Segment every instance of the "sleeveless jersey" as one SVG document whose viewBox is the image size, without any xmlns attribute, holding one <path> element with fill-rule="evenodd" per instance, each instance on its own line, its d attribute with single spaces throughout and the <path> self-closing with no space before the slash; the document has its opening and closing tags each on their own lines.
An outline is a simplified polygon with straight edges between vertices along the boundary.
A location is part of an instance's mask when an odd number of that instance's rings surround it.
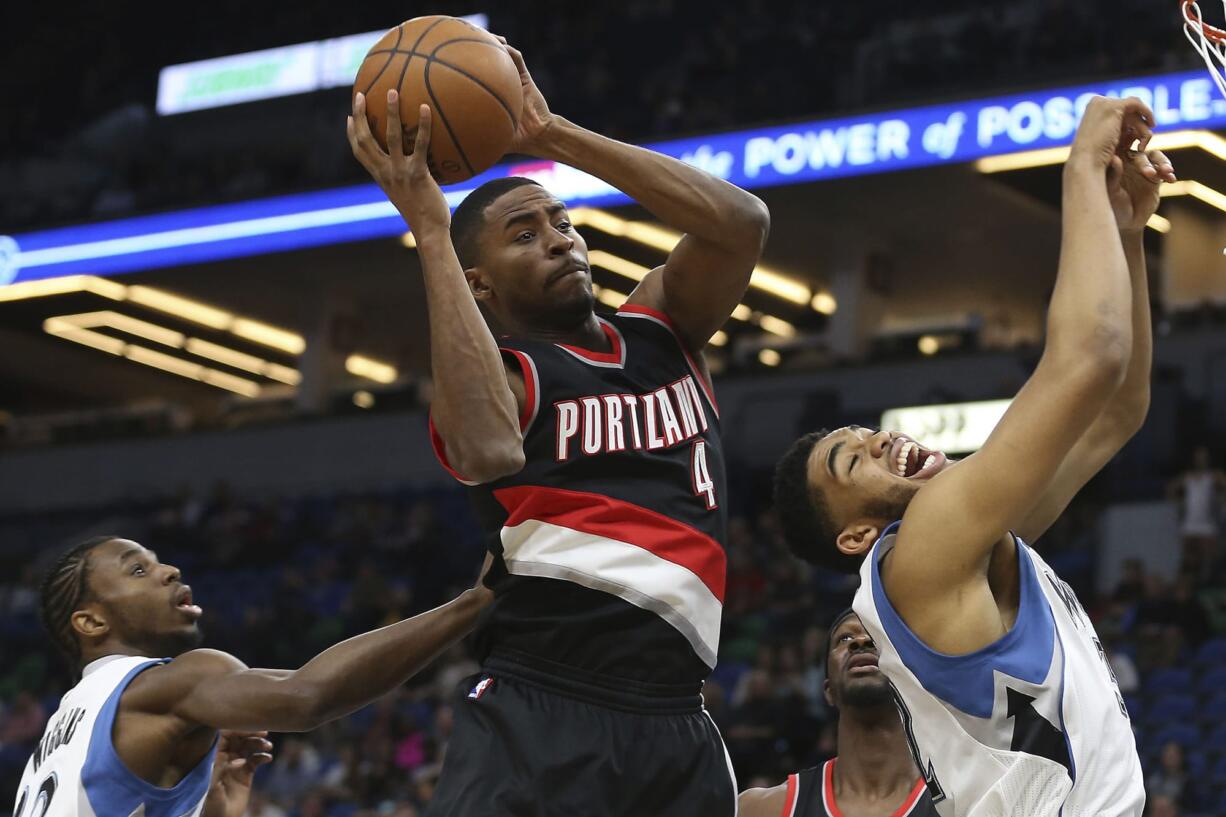
<svg viewBox="0 0 1226 817">
<path fill-rule="evenodd" d="M 806 769 L 788 776 L 785 804 L 781 817 L 845 817 L 835 800 L 833 773 L 837 757 L 826 762 L 822 767 Z M 889 817 L 939 817 L 927 791 L 923 779 L 918 779 L 910 792 Z"/>
<path fill-rule="evenodd" d="M 170 660 L 112 655 L 89 664 L 80 683 L 66 693 L 27 764 L 18 789 L 13 817 L 199 817 L 209 786 L 216 745 L 175 787 L 158 787 L 130 773 L 116 753 L 111 737 L 120 697 L 136 674 Z"/>
<path fill-rule="evenodd" d="M 505 359 L 522 373 L 527 397 L 521 418 L 526 465 L 519 473 L 487 484 L 467 483 L 496 559 L 486 580 L 497 594 L 478 631 L 477 651 L 521 659 L 563 675 L 696 689 L 716 662 L 725 582 L 725 477 L 717 407 L 701 371 L 681 343 L 668 316 L 649 308 L 627 305 L 616 314 L 599 318 L 611 350 L 599 352 L 541 341 L 507 338 L 499 341 Z M 436 452 L 454 476 L 464 479 L 447 465 L 441 439 L 431 430 Z"/>
<path fill-rule="evenodd" d="M 1011 630 L 991 645 L 967 655 L 951 656 L 929 649 L 902 621 L 883 590 L 879 562 L 893 548 L 899 522 L 889 526 L 865 559 L 853 607 L 880 651 L 879 666 L 893 684 L 908 740 L 941 815 L 949 817 L 1140 817 L 1144 806 L 1143 778 L 1129 717 L 1099 639 L 1074 593 L 1033 550 L 1015 536 L 1020 586 L 1019 611 Z"/>
</svg>

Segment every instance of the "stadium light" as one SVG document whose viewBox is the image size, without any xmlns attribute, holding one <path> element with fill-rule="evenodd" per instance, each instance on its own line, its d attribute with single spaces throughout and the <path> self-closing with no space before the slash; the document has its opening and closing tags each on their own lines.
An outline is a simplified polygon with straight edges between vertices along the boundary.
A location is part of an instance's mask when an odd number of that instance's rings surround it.
<svg viewBox="0 0 1226 817">
<path fill-rule="evenodd" d="M 975 169 L 984 174 L 988 174 L 1060 164 L 1068 159 L 1069 147 L 1063 146 L 980 158 L 974 164 Z M 1226 160 L 1226 139 L 1211 131 L 1203 130 L 1181 130 L 1155 134 L 1149 144 L 1149 149 L 1170 150 L 1190 148 L 1199 148 L 1222 160 Z"/>
</svg>

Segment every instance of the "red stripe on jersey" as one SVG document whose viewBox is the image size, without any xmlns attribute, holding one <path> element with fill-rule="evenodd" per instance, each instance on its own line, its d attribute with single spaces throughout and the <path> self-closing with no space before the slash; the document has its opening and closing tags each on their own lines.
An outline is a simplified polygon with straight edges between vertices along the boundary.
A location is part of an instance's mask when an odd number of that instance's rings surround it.
<svg viewBox="0 0 1226 817">
<path fill-rule="evenodd" d="M 830 817 L 844 817 L 837 805 L 834 794 L 833 773 L 836 758 L 833 758 L 826 763 L 823 770 L 823 783 L 822 787 L 823 795 L 823 803 Z"/>
<path fill-rule="evenodd" d="M 672 334 L 700 386 L 718 417 L 719 412 L 713 389 L 703 371 L 697 364 L 686 345 L 681 339 L 675 324 L 667 314 L 653 308 L 637 304 L 626 304 L 618 309 L 618 314 L 627 313 L 643 315 L 653 318 L 662 323 Z"/>
<path fill-rule="evenodd" d="M 558 346 L 584 359 L 595 362 L 623 365 L 625 361 L 624 348 L 621 336 L 607 321 L 600 320 L 600 326 L 611 346 L 611 352 L 600 352 L 566 344 L 555 344 Z"/>
<path fill-rule="evenodd" d="M 665 560 L 686 568 L 698 577 L 712 594 L 722 603 L 724 598 L 726 575 L 726 555 L 718 542 L 698 530 L 649 509 L 599 494 L 536 486 L 516 486 L 493 491 L 494 496 L 509 513 L 504 526 L 510 528 L 528 520 L 535 520 L 640 547 Z"/>
<path fill-rule="evenodd" d="M 891 815 L 891 817 L 907 817 L 919 802 L 926 789 L 926 785 L 924 780 L 921 776 L 918 780 L 915 786 L 902 806 Z"/>
<path fill-rule="evenodd" d="M 787 780 L 786 797 L 783 809 L 781 813 L 781 817 L 794 817 L 797 804 L 797 800 L 799 791 L 799 776 L 796 772 L 788 776 Z"/>
<path fill-rule="evenodd" d="M 458 481 L 470 486 L 477 484 L 467 479 L 455 470 L 449 462 L 446 453 L 445 443 L 441 436 L 438 432 L 431 414 L 428 419 L 429 434 L 433 451 L 438 461 L 449 474 Z"/>
<path fill-rule="evenodd" d="M 537 405 L 537 395 L 539 389 L 534 372 L 534 368 L 526 355 L 520 351 L 499 347 L 502 353 L 513 355 L 520 367 L 525 385 L 525 400 L 520 412 L 520 433 L 526 431 L 534 417 Z"/>
</svg>

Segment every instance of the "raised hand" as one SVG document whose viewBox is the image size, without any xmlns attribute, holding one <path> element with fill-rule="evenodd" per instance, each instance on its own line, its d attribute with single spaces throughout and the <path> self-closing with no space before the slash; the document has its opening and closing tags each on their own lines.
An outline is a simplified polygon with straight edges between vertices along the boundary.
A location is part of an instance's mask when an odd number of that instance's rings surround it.
<svg viewBox="0 0 1226 817">
<path fill-rule="evenodd" d="M 523 96 L 523 108 L 518 121 L 518 125 L 510 152 L 536 155 L 543 140 L 554 123 L 555 118 L 542 94 L 532 78 L 526 66 L 522 53 L 509 45 L 504 37 L 499 36 L 498 40 L 503 44 L 519 72 Z"/>
<path fill-rule="evenodd" d="M 354 97 L 353 113 L 347 120 L 347 135 L 354 155 L 381 188 L 415 232 L 433 229 L 446 230 L 450 224 L 450 210 L 443 194 L 429 167 L 429 149 L 432 121 L 430 107 L 424 104 L 420 106 L 412 150 L 406 156 L 398 93 L 389 89 L 387 96 L 386 140 L 389 150 L 384 150 L 373 137 L 366 115 L 366 97 L 360 93 Z"/>
<path fill-rule="evenodd" d="M 1070 154 L 1070 162 L 1086 160 L 1101 168 L 1112 168 L 1114 173 L 1122 171 L 1123 158 L 1127 156 L 1134 143 L 1139 141 L 1139 150 L 1144 151 L 1152 135 L 1153 111 L 1137 98 L 1116 99 L 1096 96 L 1088 104 L 1074 138 Z"/>
<path fill-rule="evenodd" d="M 1169 159 L 1160 150 L 1145 151 L 1129 151 L 1128 155 L 1110 166 L 1107 175 L 1107 188 L 1117 223 L 1121 231 L 1141 231 L 1157 209 L 1160 199 L 1160 184 L 1176 181 L 1174 169 Z"/>
</svg>

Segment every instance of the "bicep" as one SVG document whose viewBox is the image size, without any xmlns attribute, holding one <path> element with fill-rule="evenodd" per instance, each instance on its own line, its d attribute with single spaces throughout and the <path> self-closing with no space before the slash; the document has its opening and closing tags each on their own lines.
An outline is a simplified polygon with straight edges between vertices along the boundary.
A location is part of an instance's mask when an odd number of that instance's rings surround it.
<svg viewBox="0 0 1226 817">
<path fill-rule="evenodd" d="M 313 698 L 291 671 L 244 668 L 226 674 L 212 677 L 191 689 L 175 706 L 175 714 L 187 721 L 218 729 L 249 730 L 300 731 L 309 723 L 313 708 Z"/>
<path fill-rule="evenodd" d="M 770 788 L 759 788 L 747 789 L 738 796 L 738 814 L 742 817 L 780 817 L 784 812 L 784 806 L 786 802 L 786 784 Z"/>
<path fill-rule="evenodd" d="M 455 415 L 464 411 L 464 406 L 450 406 L 439 392 L 431 405 L 430 415 L 433 425 L 444 442 L 450 441 L 453 435 L 463 428 L 462 424 L 455 422 Z M 525 381 L 518 368 L 507 362 L 504 355 L 504 366 L 508 386 L 516 402 L 516 410 L 521 416 L 527 399 Z M 474 432 L 486 433 L 484 429 L 473 429 Z"/>
</svg>

